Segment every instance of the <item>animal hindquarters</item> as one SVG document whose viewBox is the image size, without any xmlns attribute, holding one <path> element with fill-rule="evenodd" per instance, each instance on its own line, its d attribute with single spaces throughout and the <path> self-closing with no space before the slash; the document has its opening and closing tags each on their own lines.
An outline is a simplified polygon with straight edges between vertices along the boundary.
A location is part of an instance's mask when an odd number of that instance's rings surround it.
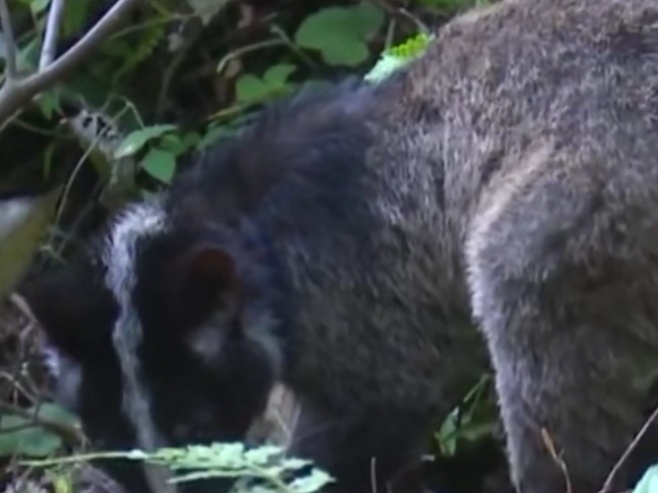
<svg viewBox="0 0 658 493">
<path fill-rule="evenodd" d="M 597 181 L 606 165 L 575 164 L 552 153 L 542 151 L 530 157 L 529 166 L 503 179 L 485 198 L 473 222 L 468 245 L 469 280 L 474 313 L 485 336 L 496 375 L 496 385 L 507 442 L 512 479 L 520 493 L 560 493 L 570 488 L 575 493 L 593 493 L 599 491 L 612 469 L 647 419 L 645 377 L 658 365 L 658 201 L 651 200 L 651 183 L 623 182 L 610 166 L 608 178 Z M 631 487 L 646 467 L 658 458 L 658 430 L 654 426 L 614 477 L 613 492 Z M 560 458 L 552 457 L 546 442 L 553 444 Z"/>
</svg>

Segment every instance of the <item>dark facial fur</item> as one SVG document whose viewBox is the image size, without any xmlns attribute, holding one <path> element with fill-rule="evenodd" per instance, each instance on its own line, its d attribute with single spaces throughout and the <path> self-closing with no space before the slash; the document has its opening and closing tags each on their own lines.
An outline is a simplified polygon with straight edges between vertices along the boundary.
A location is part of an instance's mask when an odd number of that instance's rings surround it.
<svg viewBox="0 0 658 493">
<path fill-rule="evenodd" d="M 50 358 L 58 378 L 59 399 L 82 417 L 84 428 L 96 447 L 107 449 L 153 448 L 159 446 L 242 439 L 254 416 L 260 413 L 280 367 L 278 349 L 267 333 L 274 313 L 259 298 L 276 299 L 267 293 L 268 284 L 255 261 L 246 268 L 235 259 L 259 254 L 258 247 L 235 242 L 219 229 L 171 228 L 159 204 L 135 206 L 125 211 L 91 249 L 83 254 L 75 265 L 31 288 L 28 294 L 37 317 L 43 321 L 51 343 Z M 110 469 L 132 491 L 146 491 L 145 477 L 137 466 L 110 463 Z"/>
<path fill-rule="evenodd" d="M 317 461 L 338 478 L 337 492 L 358 493 L 379 489 L 416 463 L 431 430 L 490 361 L 494 368 L 513 481 L 521 493 L 555 493 L 566 490 L 563 473 L 543 445 L 540 431 L 545 427 L 565 461 L 574 493 L 595 493 L 645 420 L 647 391 L 639 384 L 654 367 L 658 350 L 658 124 L 658 7 L 653 0 L 510 0 L 460 17 L 444 27 L 425 55 L 378 89 L 353 83 L 300 95 L 265 112 L 249 132 L 218 145 L 177 182 L 163 204 L 136 206 L 109 226 L 106 238 L 90 257 L 94 262 L 34 291 L 29 300 L 68 369 L 77 368 L 78 383 L 60 386 L 81 414 L 92 439 L 101 447 L 143 446 L 238 438 L 261 409 L 274 381 L 289 386 L 302 403 L 302 414 L 290 451 Z M 658 459 L 654 429 L 619 472 L 613 489 L 629 489 L 647 464 Z M 102 383 L 109 391 L 94 394 Z"/>
</svg>

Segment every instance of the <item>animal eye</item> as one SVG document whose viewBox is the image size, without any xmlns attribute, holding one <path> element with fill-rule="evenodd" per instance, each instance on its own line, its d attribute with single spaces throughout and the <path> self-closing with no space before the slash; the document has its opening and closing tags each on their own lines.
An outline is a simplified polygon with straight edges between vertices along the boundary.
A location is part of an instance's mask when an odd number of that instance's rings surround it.
<svg viewBox="0 0 658 493">
<path fill-rule="evenodd" d="M 192 429 L 190 425 L 181 423 L 182 424 L 175 425 L 173 429 L 173 434 L 176 439 L 185 439 L 189 438 L 190 432 L 191 434 Z"/>
<path fill-rule="evenodd" d="M 174 437 L 177 440 L 188 443 L 199 443 L 204 441 L 209 435 L 209 428 L 202 425 L 194 424 L 180 424 L 175 426 L 173 431 Z"/>
</svg>

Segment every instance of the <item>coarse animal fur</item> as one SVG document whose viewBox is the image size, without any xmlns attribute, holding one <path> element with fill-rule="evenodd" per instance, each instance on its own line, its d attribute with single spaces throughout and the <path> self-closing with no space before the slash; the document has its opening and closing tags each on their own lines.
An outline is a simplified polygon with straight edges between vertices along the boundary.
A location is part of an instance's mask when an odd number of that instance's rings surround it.
<svg viewBox="0 0 658 493">
<path fill-rule="evenodd" d="M 573 493 L 595 493 L 646 418 L 647 379 L 658 363 L 658 3 L 653 0 L 509 0 L 460 16 L 442 28 L 425 55 L 378 86 L 351 81 L 328 89 L 304 91 L 270 108 L 241 136 L 221 141 L 178 179 L 162 203 L 134 205 L 113 221 L 81 265 L 32 288 L 27 298 L 57 351 L 76 371 L 78 385 L 68 385 L 68 402 L 79 411 L 91 439 L 100 447 L 141 447 L 240 439 L 263 409 L 271 388 L 279 382 L 292 390 L 303 406 L 290 451 L 316 460 L 337 478 L 337 491 L 357 493 L 381 489 L 416 461 L 433 427 L 458 400 L 460 391 L 492 362 L 513 480 L 520 493 L 561 493 L 566 487 L 564 473 L 546 449 L 542 428 L 561 454 Z M 647 438 L 618 471 L 612 488 L 629 488 L 648 464 L 658 458 L 657 431 L 650 428 Z M 127 481 L 136 493 L 149 488 L 136 468 Z"/>
</svg>

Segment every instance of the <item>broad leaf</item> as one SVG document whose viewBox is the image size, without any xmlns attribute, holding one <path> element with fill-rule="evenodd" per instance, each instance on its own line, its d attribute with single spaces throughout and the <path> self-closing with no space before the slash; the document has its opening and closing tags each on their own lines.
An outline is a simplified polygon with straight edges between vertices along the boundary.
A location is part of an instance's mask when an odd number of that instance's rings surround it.
<svg viewBox="0 0 658 493">
<path fill-rule="evenodd" d="M 0 418 L 0 456 L 7 456 L 16 454 L 25 455 L 36 457 L 45 457 L 55 452 L 62 444 L 61 438 L 51 432 L 44 429 L 34 424 L 29 420 L 16 415 L 5 415 Z"/>
<path fill-rule="evenodd" d="M 161 149 L 155 148 L 150 150 L 144 158 L 141 163 L 142 168 L 148 173 L 155 178 L 166 184 L 170 184 L 174 175 L 176 167 L 176 159 L 173 152 Z"/>
<path fill-rule="evenodd" d="M 125 137 L 114 153 L 114 158 L 118 159 L 132 155 L 139 151 L 148 141 L 158 137 L 177 128 L 176 126 L 171 124 L 163 124 L 161 125 L 155 125 L 143 128 L 132 132 Z"/>
<path fill-rule="evenodd" d="M 636 485 L 632 493 L 658 493 L 658 465 L 654 465 L 647 469 L 644 474 L 640 480 Z"/>
<path fill-rule="evenodd" d="M 295 35 L 295 41 L 299 46 L 320 51 L 326 63 L 333 65 L 340 65 L 355 66 L 367 59 L 369 53 L 366 42 L 372 39 L 384 24 L 385 18 L 384 13 L 378 8 L 370 3 L 362 3 L 358 5 L 347 7 L 331 7 L 323 9 L 307 17 L 299 27 Z"/>
</svg>

